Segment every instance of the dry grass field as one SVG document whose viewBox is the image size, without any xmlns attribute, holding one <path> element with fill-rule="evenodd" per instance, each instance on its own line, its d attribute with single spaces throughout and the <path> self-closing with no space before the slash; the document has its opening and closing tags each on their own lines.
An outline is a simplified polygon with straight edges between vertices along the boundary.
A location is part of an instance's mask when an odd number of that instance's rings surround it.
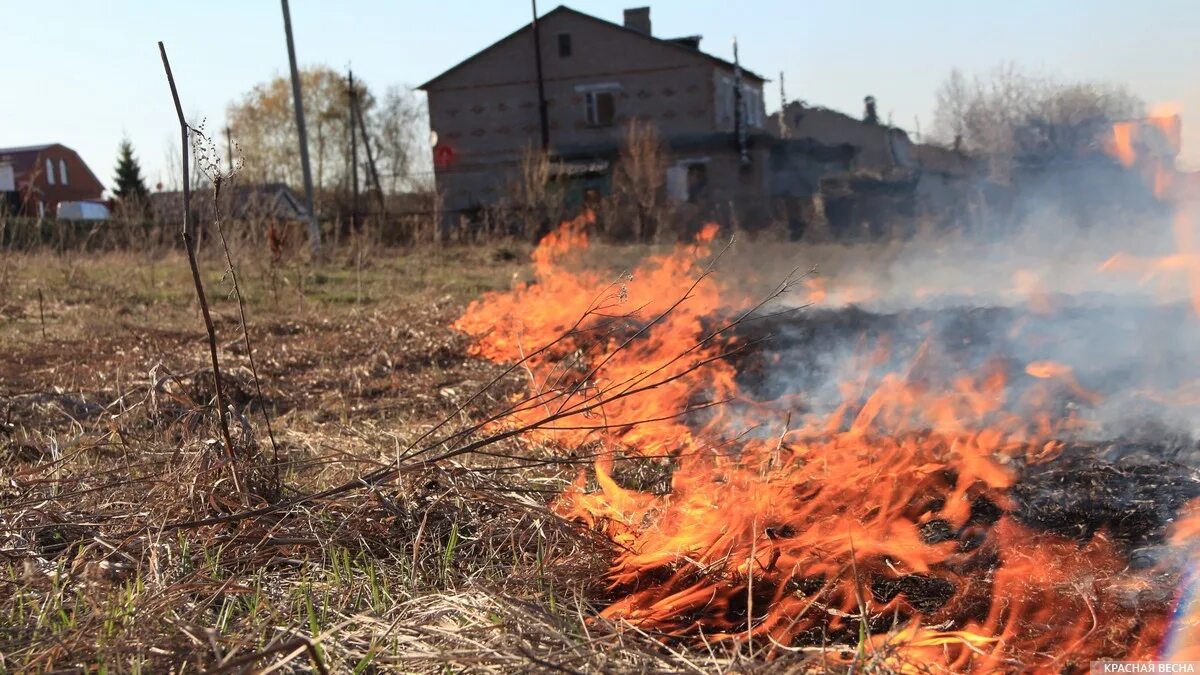
<svg viewBox="0 0 1200 675">
<path fill-rule="evenodd" d="M 596 575 L 577 572 L 599 558 L 571 552 L 591 549 L 544 511 L 562 481 L 552 470 L 515 477 L 462 470 L 455 461 L 421 468 L 392 483 L 251 520 L 165 530 L 171 523 L 203 519 L 336 485 L 388 462 L 412 440 L 446 418 L 454 426 L 471 414 L 457 406 L 494 376 L 498 367 L 465 357 L 464 341 L 448 325 L 479 291 L 506 286 L 522 271 L 526 252 L 492 246 L 410 252 L 354 252 L 319 265 L 249 261 L 240 271 L 263 396 L 256 395 L 230 285 L 217 259 L 204 264 L 240 446 L 255 455 L 240 470 L 253 476 L 257 503 L 248 504 L 232 489 L 211 416 L 202 413 L 212 394 L 203 329 L 184 258 L 177 253 L 9 253 L 0 264 L 0 610 L 0 671 L 236 672 L 259 667 L 365 673 L 388 665 L 401 671 L 513 670 L 585 642 L 580 587 Z M 276 449 L 268 438 L 259 403 L 270 413 Z M 603 650 L 588 649 L 577 668 L 603 658 Z"/>
</svg>

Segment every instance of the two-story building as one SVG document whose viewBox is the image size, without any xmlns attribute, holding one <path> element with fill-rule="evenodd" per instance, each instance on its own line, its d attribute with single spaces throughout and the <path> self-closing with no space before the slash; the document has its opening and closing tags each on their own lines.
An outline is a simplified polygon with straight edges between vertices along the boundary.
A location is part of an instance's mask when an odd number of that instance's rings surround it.
<svg viewBox="0 0 1200 675">
<path fill-rule="evenodd" d="M 663 183 L 671 199 L 720 203 L 766 199 L 764 78 L 731 62 L 700 51 L 700 36 L 666 39 L 653 35 L 649 7 L 625 10 L 623 25 L 560 6 L 503 38 L 421 86 L 427 92 L 430 123 L 437 142 L 433 150 L 437 188 L 449 213 L 462 212 L 501 200 L 514 171 L 530 148 L 541 148 L 544 139 L 560 175 L 610 178 L 625 126 L 633 120 L 653 123 L 668 150 L 668 169 Z M 741 96 L 736 95 L 734 82 L 740 82 Z"/>
<path fill-rule="evenodd" d="M 57 143 L 33 146 L 0 148 L 0 207 L 11 213 L 34 217 L 55 215 L 58 203 L 72 201 L 92 201 L 101 199 L 104 187 L 91 170 L 75 151 Z"/>
</svg>

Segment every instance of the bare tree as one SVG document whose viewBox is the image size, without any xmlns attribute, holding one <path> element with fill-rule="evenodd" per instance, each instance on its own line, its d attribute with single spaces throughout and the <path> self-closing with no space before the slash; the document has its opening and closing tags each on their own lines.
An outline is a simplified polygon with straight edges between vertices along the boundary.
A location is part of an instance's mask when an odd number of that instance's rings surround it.
<svg viewBox="0 0 1200 675">
<path fill-rule="evenodd" d="M 1145 103 L 1123 87 L 1101 82 L 1064 82 L 1049 76 L 1031 74 L 1010 63 L 1000 66 L 985 74 L 969 78 L 955 68 L 938 89 L 934 128 L 935 137 L 943 142 L 986 156 L 995 178 L 1007 179 L 1015 161 L 1021 158 L 1047 157 L 1077 152 L 1094 142 L 1097 131 L 1117 120 L 1142 115 Z"/>
<path fill-rule="evenodd" d="M 402 191 L 423 191 L 430 188 L 428 178 L 430 174 L 428 145 L 425 139 L 428 127 L 427 110 L 422 100 L 409 87 L 394 85 L 387 89 L 374 115 L 367 124 L 372 127 L 372 139 L 378 150 L 380 178 L 385 190 L 392 194 Z"/>
<path fill-rule="evenodd" d="M 668 215 L 668 210 L 664 192 L 667 166 L 667 150 L 653 122 L 634 119 L 626 127 L 622 137 L 618 163 L 614 176 L 614 190 L 617 201 L 629 210 L 633 229 L 633 235 L 637 240 L 647 242 L 655 239 Z"/>
<path fill-rule="evenodd" d="M 517 228 L 522 236 L 536 238 L 544 234 L 562 218 L 563 195 L 551 183 L 552 163 L 548 153 L 531 144 L 524 152 L 515 172 L 511 177 L 506 200 L 500 207 L 518 220 Z"/>
</svg>

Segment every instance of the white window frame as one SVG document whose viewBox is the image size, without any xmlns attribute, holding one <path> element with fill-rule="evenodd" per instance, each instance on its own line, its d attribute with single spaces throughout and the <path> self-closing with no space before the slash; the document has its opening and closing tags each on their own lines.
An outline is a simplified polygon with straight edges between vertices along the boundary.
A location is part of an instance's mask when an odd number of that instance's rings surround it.
<svg viewBox="0 0 1200 675">
<path fill-rule="evenodd" d="M 45 158 L 46 177 L 47 185 L 56 185 L 55 176 L 55 171 L 53 159 L 49 158 Z"/>
<path fill-rule="evenodd" d="M 59 159 L 58 163 L 59 171 L 59 182 L 65 186 L 69 184 L 66 159 Z"/>
<path fill-rule="evenodd" d="M 668 190 L 668 198 L 675 203 L 685 203 L 689 201 L 687 174 L 692 165 L 704 165 L 707 169 L 712 159 L 708 156 L 678 158 L 667 169 L 667 177 L 666 182 Z"/>
<path fill-rule="evenodd" d="M 623 88 L 618 82 L 602 82 L 600 83 L 588 83 L 575 85 L 574 89 L 577 93 L 581 93 L 601 91 L 619 91 Z"/>
<path fill-rule="evenodd" d="M 604 128 L 613 126 L 616 121 L 616 93 L 622 89 L 621 84 L 614 82 L 602 82 L 576 85 L 574 89 L 578 93 L 584 94 L 584 103 L 585 123 L 592 128 Z M 599 123 L 599 111 L 597 101 L 597 94 L 610 94 L 613 98 L 613 120 L 608 123 Z"/>
</svg>

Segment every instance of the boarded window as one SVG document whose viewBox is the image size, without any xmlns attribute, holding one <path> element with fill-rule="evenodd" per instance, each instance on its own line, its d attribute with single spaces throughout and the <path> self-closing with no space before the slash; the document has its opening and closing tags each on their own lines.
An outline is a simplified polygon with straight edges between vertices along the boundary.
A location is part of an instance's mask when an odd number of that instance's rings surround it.
<svg viewBox="0 0 1200 675">
<path fill-rule="evenodd" d="M 558 45 L 558 54 L 560 58 L 570 57 L 572 54 L 572 39 L 570 33 L 561 33 L 557 35 Z"/>
<path fill-rule="evenodd" d="M 614 123 L 615 111 L 615 101 L 613 93 L 608 91 L 595 91 L 586 93 L 587 125 L 594 127 L 601 127 L 610 126 Z"/>
<path fill-rule="evenodd" d="M 48 158 L 45 160 L 46 176 L 46 180 L 49 185 L 54 185 L 56 181 L 55 180 L 55 172 L 54 167 L 53 160 Z"/>
<path fill-rule="evenodd" d="M 68 179 L 67 166 L 65 160 L 59 159 L 59 179 L 62 184 L 67 186 L 69 182 Z"/>
</svg>

